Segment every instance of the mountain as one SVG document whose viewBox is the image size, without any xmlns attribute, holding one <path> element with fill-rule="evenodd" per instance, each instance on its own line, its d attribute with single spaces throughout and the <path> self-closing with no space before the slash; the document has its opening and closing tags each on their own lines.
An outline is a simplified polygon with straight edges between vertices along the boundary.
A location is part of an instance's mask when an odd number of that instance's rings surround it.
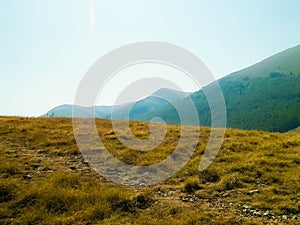
<svg viewBox="0 0 300 225">
<path fill-rule="evenodd" d="M 124 120 L 128 119 L 128 114 L 130 120 L 135 120 L 144 121 L 148 119 L 150 115 L 158 109 L 161 108 L 170 102 L 176 101 L 186 97 L 191 93 L 187 93 L 171 89 L 163 88 L 155 92 L 151 95 L 143 99 L 136 102 L 128 103 L 120 105 L 108 106 L 95 106 L 95 118 L 104 118 L 118 120 Z M 50 110 L 40 117 L 57 117 L 70 118 L 72 117 L 73 105 L 64 104 L 56 107 Z M 86 107 L 74 106 L 79 108 L 83 113 L 87 117 L 93 117 L 90 111 L 90 108 Z"/>
<path fill-rule="evenodd" d="M 73 107 L 74 106 L 69 104 L 65 104 L 56 107 L 48 111 L 48 112 L 41 116 L 42 117 L 53 117 L 70 118 L 72 117 Z M 97 118 L 107 118 L 110 112 L 111 108 L 111 106 L 96 106 L 95 109 L 95 114 Z M 90 113 L 89 108 L 87 107 L 82 107 L 76 106 L 78 107 L 82 110 L 86 110 L 86 117 L 93 117 L 93 114 L 89 115 Z"/>
<path fill-rule="evenodd" d="M 272 56 L 254 65 L 231 74 L 219 80 L 219 84 L 223 92 L 226 105 L 227 115 L 227 127 L 237 128 L 251 130 L 249 129 L 284 132 L 300 126 L 300 45 Z M 200 116 L 200 123 L 203 125 L 211 125 L 210 112 L 209 105 L 203 90 L 207 93 L 213 93 L 217 90 L 215 84 L 212 84 L 192 94 L 191 97 L 195 104 Z M 168 123 L 179 124 L 180 120 L 175 109 L 169 104 L 160 109 L 150 116 L 161 117 Z M 185 99 L 181 99 L 178 104 L 185 102 Z M 184 109 L 188 114 L 189 108 Z"/>
<path fill-rule="evenodd" d="M 227 127 L 251 130 L 259 130 L 285 132 L 294 129 L 300 125 L 300 45 L 279 53 L 249 67 L 231 74 L 217 81 L 223 92 L 227 114 Z M 155 117 L 160 117 L 167 123 L 172 124 L 199 125 L 193 116 L 187 97 L 190 97 L 195 104 L 201 125 L 211 126 L 211 114 L 209 104 L 205 95 L 209 94 L 214 104 L 220 105 L 221 103 L 215 94 L 218 91 L 216 83 L 213 83 L 194 93 L 186 93 L 168 89 L 161 89 L 149 96 L 139 101 L 117 106 L 95 106 L 96 117 L 101 118 L 107 118 L 117 120 L 124 120 L 149 121 Z M 59 117 L 72 117 L 72 105 L 64 105 L 54 108 L 44 115 Z M 188 119 L 182 122 L 174 105 L 180 106 L 182 112 Z"/>
<path fill-rule="evenodd" d="M 111 118 L 115 120 L 125 120 L 129 118 L 129 120 L 145 121 L 149 121 L 152 117 L 150 116 L 154 113 L 159 109 L 162 108 L 170 103 L 183 99 L 189 95 L 191 93 L 187 93 L 171 89 L 163 88 L 155 92 L 151 95 L 141 100 L 134 103 L 128 105 L 117 110 L 113 110 L 113 113 Z"/>
</svg>

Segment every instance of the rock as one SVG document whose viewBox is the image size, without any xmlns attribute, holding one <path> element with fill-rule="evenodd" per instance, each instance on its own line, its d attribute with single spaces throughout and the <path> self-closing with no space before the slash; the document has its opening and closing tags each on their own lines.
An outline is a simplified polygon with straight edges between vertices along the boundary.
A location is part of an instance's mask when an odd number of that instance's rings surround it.
<svg viewBox="0 0 300 225">
<path fill-rule="evenodd" d="M 216 196 L 219 196 L 220 193 L 217 191 L 213 191 L 213 193 L 212 194 Z"/>
<path fill-rule="evenodd" d="M 181 197 L 181 201 L 186 202 L 189 200 L 184 197 Z"/>
<path fill-rule="evenodd" d="M 287 215 L 282 215 L 282 220 L 287 220 L 288 219 Z"/>
<path fill-rule="evenodd" d="M 228 197 L 229 195 L 229 193 L 225 193 L 221 196 L 224 197 Z"/>
<path fill-rule="evenodd" d="M 248 213 L 250 211 L 248 209 L 244 209 L 242 210 L 244 213 Z"/>
<path fill-rule="evenodd" d="M 32 178 L 30 174 L 26 174 L 28 175 L 25 175 L 24 174 L 23 179 L 27 180 L 31 180 Z"/>
<path fill-rule="evenodd" d="M 258 191 L 260 190 L 256 189 L 254 190 L 250 190 L 248 193 L 248 195 L 252 195 L 260 192 Z"/>
<path fill-rule="evenodd" d="M 76 170 L 78 169 L 74 166 L 70 166 L 69 168 L 74 171 L 75 170 Z"/>
<path fill-rule="evenodd" d="M 254 211 L 253 214 L 255 216 L 260 217 L 261 216 L 261 212 L 258 211 Z"/>
<path fill-rule="evenodd" d="M 252 206 L 244 205 L 243 204 L 243 208 L 246 209 L 250 209 L 251 207 Z"/>
</svg>

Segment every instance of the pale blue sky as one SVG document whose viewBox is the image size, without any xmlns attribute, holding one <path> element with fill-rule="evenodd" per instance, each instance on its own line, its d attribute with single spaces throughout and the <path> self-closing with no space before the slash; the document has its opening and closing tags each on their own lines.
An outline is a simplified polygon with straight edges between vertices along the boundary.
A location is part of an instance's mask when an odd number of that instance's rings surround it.
<svg viewBox="0 0 300 225">
<path fill-rule="evenodd" d="M 264 58 L 290 47 L 300 44 L 300 0 L 294 0 L 223 0 L 216 1 L 186 0 L 131 0 L 121 1 L 111 0 L 107 1 L 95 0 L 0 0 L 0 115 L 22 115 L 37 116 L 58 105 L 66 103 L 73 103 L 77 87 L 86 70 L 100 57 L 116 47 L 133 42 L 148 40 L 164 41 L 179 45 L 197 54 L 208 66 L 217 78 L 221 77 L 259 61 Z M 186 91 L 195 91 L 193 86 L 187 86 Z"/>
</svg>

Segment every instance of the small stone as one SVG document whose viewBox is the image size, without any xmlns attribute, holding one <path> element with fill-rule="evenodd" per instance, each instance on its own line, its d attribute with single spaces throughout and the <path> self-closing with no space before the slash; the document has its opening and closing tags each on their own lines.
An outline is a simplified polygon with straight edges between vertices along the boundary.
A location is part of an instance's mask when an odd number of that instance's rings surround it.
<svg viewBox="0 0 300 225">
<path fill-rule="evenodd" d="M 72 170 L 76 170 L 76 168 L 77 167 L 73 166 L 68 167 Z"/>
<path fill-rule="evenodd" d="M 37 167 L 36 171 L 38 171 L 39 172 L 44 170 L 44 168 L 42 167 Z"/>
<path fill-rule="evenodd" d="M 285 220 L 287 220 L 287 215 L 282 215 L 282 219 Z"/>
<path fill-rule="evenodd" d="M 188 202 L 188 199 L 184 197 L 183 198 L 182 196 L 181 201 L 185 202 Z"/>
<path fill-rule="evenodd" d="M 229 193 L 225 193 L 221 196 L 224 197 L 230 196 L 229 195 Z"/>
<path fill-rule="evenodd" d="M 256 190 L 251 190 L 247 193 L 250 195 L 254 194 L 259 193 L 259 190 L 255 189 Z"/>
<path fill-rule="evenodd" d="M 217 191 L 213 191 L 213 193 L 212 194 L 216 196 L 219 196 L 220 193 Z"/>
<path fill-rule="evenodd" d="M 252 214 L 255 216 L 256 216 L 260 217 L 261 215 L 262 214 L 258 211 L 256 211 Z"/>
<path fill-rule="evenodd" d="M 243 208 L 248 209 L 252 208 L 251 207 L 247 205 L 243 205 Z"/>
<path fill-rule="evenodd" d="M 23 178 L 26 180 L 31 180 L 31 178 L 32 178 L 30 174 L 26 174 L 28 175 L 24 175 Z"/>
</svg>

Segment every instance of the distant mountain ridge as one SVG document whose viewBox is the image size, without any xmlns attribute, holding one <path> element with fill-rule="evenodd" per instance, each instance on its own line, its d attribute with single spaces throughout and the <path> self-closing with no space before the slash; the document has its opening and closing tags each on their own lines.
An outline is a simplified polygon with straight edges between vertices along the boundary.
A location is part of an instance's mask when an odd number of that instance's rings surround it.
<svg viewBox="0 0 300 225">
<path fill-rule="evenodd" d="M 42 117 L 55 117 L 70 118 L 72 117 L 73 105 L 69 104 L 64 104 L 59 106 L 58 106 L 48 111 L 48 112 L 41 116 Z M 98 106 L 96 107 L 95 108 L 95 113 L 97 117 L 101 118 L 105 118 L 110 111 L 111 107 L 112 106 Z M 84 108 L 86 107 L 82 107 L 80 108 Z M 92 118 L 92 115 L 91 116 Z"/>
<path fill-rule="evenodd" d="M 219 80 L 219 84 L 222 90 L 225 99 L 227 114 L 227 127 L 251 130 L 260 130 L 284 132 L 300 126 L 300 45 L 272 56 L 254 65 L 226 76 Z M 211 126 L 210 113 L 210 109 L 203 90 L 199 90 L 191 95 L 200 116 L 201 125 Z M 162 117 L 168 123 L 178 124 L 180 122 L 175 110 L 169 105 L 162 108 L 152 116 Z M 213 93 L 216 87 L 213 84 L 203 88 L 205 91 Z"/>
<path fill-rule="evenodd" d="M 260 130 L 286 132 L 300 126 L 300 44 L 298 46 L 285 50 L 249 67 L 233 73 L 218 80 L 220 86 L 223 92 L 226 105 L 227 115 L 227 127 L 250 130 Z M 187 97 L 191 98 L 195 104 L 199 115 L 201 125 L 210 126 L 211 122 L 210 107 L 205 95 L 205 92 L 214 93 L 216 87 L 213 83 L 196 92 L 192 93 L 185 93 L 167 89 L 160 89 L 152 95 L 134 103 L 130 103 L 124 106 L 114 106 L 112 118 L 110 113 L 112 106 L 96 106 L 96 117 L 120 120 L 128 118 L 128 113 L 130 120 L 150 121 L 154 117 L 161 117 L 166 123 L 173 124 L 181 124 L 178 114 L 172 104 L 168 103 L 164 98 L 179 105 L 184 105 Z M 49 111 L 48 114 L 54 113 L 54 116 L 66 117 L 70 117 L 70 105 L 58 107 Z M 185 114 L 189 116 L 190 107 L 184 107 Z M 194 125 L 192 120 L 185 125 Z"/>
<path fill-rule="evenodd" d="M 162 107 L 169 102 L 175 101 L 183 98 L 188 96 L 190 93 L 180 91 L 166 88 L 161 88 L 149 96 L 136 102 L 127 103 L 119 105 L 109 106 L 94 106 L 95 113 L 95 117 L 98 118 L 122 120 L 128 119 L 128 112 L 129 114 L 129 119 L 136 120 L 144 120 L 156 110 Z M 73 107 L 77 107 L 81 110 L 88 112 L 83 114 L 87 117 L 94 117 L 94 115 L 90 113 L 89 107 L 84 107 L 76 106 L 68 104 L 64 104 L 56 107 L 50 110 L 46 113 L 40 117 L 60 117 L 71 118 L 73 113 Z"/>
</svg>

